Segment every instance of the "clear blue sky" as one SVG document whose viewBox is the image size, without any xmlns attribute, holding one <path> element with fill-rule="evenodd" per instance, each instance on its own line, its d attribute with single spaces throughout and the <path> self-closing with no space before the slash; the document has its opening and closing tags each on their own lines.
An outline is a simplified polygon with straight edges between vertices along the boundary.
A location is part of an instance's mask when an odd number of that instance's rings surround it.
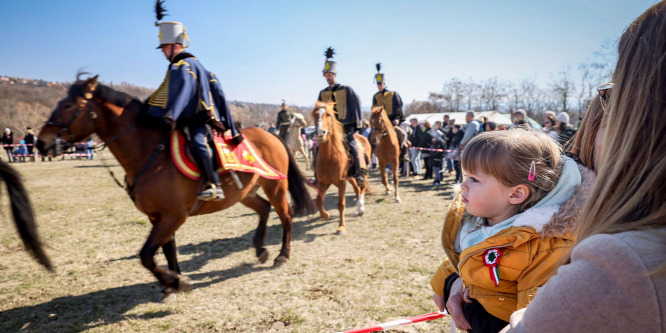
<svg viewBox="0 0 666 333">
<path fill-rule="evenodd" d="M 306 106 L 313 105 L 319 90 L 327 85 L 321 73 L 325 59 L 322 52 L 329 46 L 335 47 L 338 66 L 338 82 L 349 85 L 359 94 L 364 107 L 369 106 L 376 87 L 373 81 L 375 62 L 382 62 L 389 89 L 399 91 L 405 101 L 426 100 L 430 91 L 441 91 L 442 83 L 454 77 L 480 80 L 495 77 L 514 81 L 533 75 L 543 84 L 569 64 L 573 68 L 590 58 L 605 43 L 612 43 L 613 47 L 626 26 L 656 1 L 652 0 L 568 0 L 546 1 L 529 0 L 425 1 L 357 1 L 166 0 L 167 20 L 184 22 L 191 40 L 189 51 L 197 56 L 207 68 L 219 76 L 228 99 L 277 104 L 283 97 L 290 103 Z M 3 0 L 0 10 L 0 46 L 0 75 L 5 75 L 56 81 L 72 81 L 80 67 L 100 75 L 101 81 L 119 83 L 123 81 L 155 89 L 161 82 L 167 67 L 166 58 L 155 48 L 158 44 L 152 0 L 77 1 L 71 0 Z"/>
</svg>

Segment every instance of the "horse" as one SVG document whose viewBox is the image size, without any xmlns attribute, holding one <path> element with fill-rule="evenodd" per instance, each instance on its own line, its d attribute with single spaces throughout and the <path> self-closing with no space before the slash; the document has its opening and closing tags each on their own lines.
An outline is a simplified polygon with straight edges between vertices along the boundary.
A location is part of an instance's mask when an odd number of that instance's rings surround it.
<svg viewBox="0 0 666 333">
<path fill-rule="evenodd" d="M 286 143 L 291 153 L 294 157 L 296 152 L 300 152 L 304 156 L 305 160 L 306 170 L 309 170 L 309 160 L 308 156 L 303 139 L 301 135 L 301 129 L 308 125 L 304 117 L 301 113 L 294 113 L 291 125 L 287 135 Z"/>
<path fill-rule="evenodd" d="M 390 189 L 388 185 L 388 177 L 385 169 L 390 162 L 393 178 L 395 197 L 395 202 L 400 204 L 401 200 L 398 191 L 399 175 L 400 143 L 391 122 L 381 106 L 372 108 L 370 121 L 371 129 L 370 141 L 374 148 L 373 152 L 378 159 L 382 182 L 386 190 L 386 194 L 390 194 Z"/>
<path fill-rule="evenodd" d="M 323 208 L 323 200 L 330 185 L 335 185 L 338 189 L 338 208 L 340 216 L 340 221 L 336 233 L 340 235 L 345 233 L 346 229 L 344 212 L 345 208 L 345 192 L 347 180 L 352 186 L 357 198 L 356 212 L 359 217 L 365 213 L 364 198 L 368 185 L 367 174 L 363 176 L 365 180 L 363 187 L 359 187 L 354 177 L 348 177 L 348 171 L 351 166 L 350 158 L 345 147 L 345 137 L 342 125 L 337 119 L 332 103 L 324 103 L 318 102 L 312 113 L 316 125 L 317 141 L 317 152 L 315 156 L 315 168 L 318 194 L 315 201 L 322 219 L 326 220 L 330 218 L 330 214 Z M 371 148 L 367 139 L 359 134 L 354 134 L 358 147 L 363 148 L 364 152 L 359 149 L 359 158 L 365 158 L 366 164 L 369 164 Z"/>
<path fill-rule="evenodd" d="M 36 224 L 34 218 L 34 213 L 26 190 L 17 171 L 6 163 L 0 161 L 0 178 L 5 182 L 10 200 L 10 204 L 15 224 L 24 245 L 36 260 L 49 271 L 53 272 L 53 266 L 43 250 L 39 236 L 36 229 Z"/>
<path fill-rule="evenodd" d="M 253 173 L 238 172 L 237 178 L 242 184 L 241 190 L 229 173 L 220 177 L 226 198 L 220 201 L 197 201 L 196 195 L 202 184 L 183 175 L 174 165 L 168 149 L 164 150 L 166 142 L 164 129 L 155 129 L 154 118 L 146 115 L 147 106 L 135 98 L 98 83 L 96 77 L 76 81 L 70 88 L 67 95 L 60 101 L 39 134 L 37 146 L 40 151 L 49 150 L 54 144 L 56 136 L 68 142 L 75 142 L 95 133 L 102 139 L 125 171 L 126 188 L 137 209 L 147 215 L 152 225 L 150 233 L 139 254 L 142 265 L 151 272 L 164 287 L 163 293 L 165 297 L 172 293 L 191 290 L 189 279 L 181 275 L 177 259 L 175 233 L 189 216 L 208 214 L 225 209 L 239 202 L 256 212 L 259 216 L 259 223 L 252 241 L 259 261 L 265 263 L 269 253 L 264 247 L 266 225 L 272 205 L 280 219 L 283 231 L 280 253 L 274 260 L 274 266 L 279 266 L 287 262 L 290 256 L 290 242 L 292 234 L 292 219 L 294 214 L 311 213 L 313 209 L 312 199 L 306 188 L 306 182 L 293 157 L 279 138 L 256 127 L 243 129 L 241 133 L 252 143 L 255 152 L 277 171 L 287 175 L 287 179 L 270 180 Z M 157 266 L 153 258 L 161 246 L 168 263 L 168 269 Z M 291 195 L 294 207 L 290 207 L 287 198 L 287 190 Z M 263 189 L 268 201 L 257 194 L 259 188 Z"/>
</svg>

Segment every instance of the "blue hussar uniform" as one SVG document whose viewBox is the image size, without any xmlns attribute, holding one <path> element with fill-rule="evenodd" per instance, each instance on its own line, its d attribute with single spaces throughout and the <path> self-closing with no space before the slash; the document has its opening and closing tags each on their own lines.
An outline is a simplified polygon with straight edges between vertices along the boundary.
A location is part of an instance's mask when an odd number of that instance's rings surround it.
<svg viewBox="0 0 666 333">
<path fill-rule="evenodd" d="M 219 176 L 215 170 L 207 142 L 208 130 L 208 125 L 222 132 L 226 130 L 230 131 L 233 138 L 232 142 L 237 144 L 242 141 L 242 137 L 236 128 L 232 117 L 230 113 L 219 81 L 216 76 L 204 68 L 197 58 L 186 52 L 175 52 L 174 48 L 177 43 L 185 49 L 184 42 L 189 40 L 185 33 L 185 28 L 180 22 L 158 22 L 160 45 L 158 48 L 171 47 L 171 53 L 170 63 L 164 81 L 156 91 L 148 98 L 149 109 L 148 113 L 152 116 L 161 118 L 171 122 L 175 121 L 188 129 L 193 156 L 200 170 L 205 183 L 205 188 L 196 197 L 201 200 L 220 200 L 224 198 L 224 194 L 221 188 Z M 162 18 L 157 9 L 158 15 L 158 21 Z"/>
<path fill-rule="evenodd" d="M 363 186 L 365 180 L 362 174 L 356 141 L 354 135 L 362 126 L 362 120 L 360 100 L 359 98 L 351 87 L 342 85 L 336 83 L 333 87 L 329 86 L 319 92 L 318 101 L 325 102 L 334 102 L 334 108 L 336 112 L 336 117 L 343 125 L 346 136 L 347 146 L 352 157 L 353 161 L 352 167 L 349 171 L 349 175 L 355 177 L 359 186 Z M 334 52 L 332 48 L 328 48 L 325 54 L 327 59 L 326 60 L 323 74 L 330 73 L 334 75 L 336 74 L 337 63 L 329 59 L 333 57 Z"/>
</svg>

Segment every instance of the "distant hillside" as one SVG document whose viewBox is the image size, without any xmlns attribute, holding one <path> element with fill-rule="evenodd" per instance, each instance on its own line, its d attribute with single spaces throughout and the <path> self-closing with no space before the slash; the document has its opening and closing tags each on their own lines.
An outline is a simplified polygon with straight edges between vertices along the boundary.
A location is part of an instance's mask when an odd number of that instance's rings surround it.
<svg viewBox="0 0 666 333">
<path fill-rule="evenodd" d="M 15 140 L 19 140 L 24 136 L 26 127 L 38 128 L 44 124 L 60 99 L 64 97 L 71 82 L 49 82 L 40 80 L 0 76 L 0 130 L 9 127 L 15 134 Z M 257 126 L 262 123 L 268 124 L 275 122 L 280 105 L 229 101 L 229 107 L 235 120 L 240 122 L 245 127 Z M 119 84 L 104 84 L 116 90 L 124 92 L 136 97 L 141 100 L 145 100 L 154 90 L 123 82 Z M 290 107 L 295 112 L 308 113 L 312 110 L 306 108 Z"/>
</svg>

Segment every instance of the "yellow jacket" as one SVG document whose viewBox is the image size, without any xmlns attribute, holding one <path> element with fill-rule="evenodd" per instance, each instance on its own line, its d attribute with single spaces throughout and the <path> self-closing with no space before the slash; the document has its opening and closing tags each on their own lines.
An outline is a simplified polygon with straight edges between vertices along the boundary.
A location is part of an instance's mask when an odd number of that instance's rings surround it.
<svg viewBox="0 0 666 333">
<path fill-rule="evenodd" d="M 571 198 L 559 207 L 556 211 L 544 212 L 537 209 L 516 220 L 511 227 L 507 228 L 477 244 L 467 248 L 460 253 L 456 252 L 454 244 L 464 218 L 472 218 L 465 211 L 465 207 L 458 196 L 450 205 L 447 211 L 441 236 L 443 248 L 447 257 L 433 276 L 430 283 L 433 290 L 442 297 L 446 277 L 455 272 L 461 277 L 466 288 L 469 288 L 469 297 L 478 300 L 490 314 L 507 322 L 514 311 L 526 307 L 535 295 L 537 289 L 545 283 L 554 272 L 562 257 L 572 247 L 575 237 L 571 232 L 580 212 L 580 208 L 595 180 L 594 173 L 580 164 L 578 168 L 581 174 L 581 184 L 577 186 Z M 491 278 L 490 269 L 484 265 L 483 254 L 489 249 L 498 249 L 502 252 L 497 265 L 500 279 L 497 287 Z"/>
</svg>

